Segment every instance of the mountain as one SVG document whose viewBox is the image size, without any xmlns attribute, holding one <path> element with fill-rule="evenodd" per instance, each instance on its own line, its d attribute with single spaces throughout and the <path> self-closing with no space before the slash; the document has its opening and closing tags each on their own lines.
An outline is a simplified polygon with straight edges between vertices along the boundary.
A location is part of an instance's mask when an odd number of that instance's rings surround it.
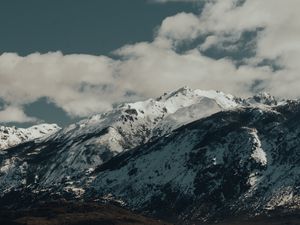
<svg viewBox="0 0 300 225">
<path fill-rule="evenodd" d="M 3 152 L 2 168 L 12 172 L 5 176 L 5 179 L 0 180 L 0 191 L 6 191 L 15 186 L 11 180 L 20 173 L 31 174 L 36 172 L 20 168 L 32 161 L 30 157 L 38 158 L 38 162 L 45 160 L 42 165 L 36 164 L 28 168 L 38 171 L 34 180 L 39 180 L 45 184 L 53 185 L 67 179 L 73 181 L 83 174 L 89 173 L 102 163 L 107 161 L 121 152 L 126 151 L 168 133 L 182 125 L 222 110 L 226 110 L 232 108 L 237 107 L 238 103 L 233 96 L 224 94 L 223 92 L 194 90 L 185 87 L 162 96 L 156 99 L 150 99 L 138 102 L 121 104 L 111 111 L 93 116 L 70 126 L 55 133 L 49 138 L 41 142 L 27 142 L 22 145 L 8 151 Z M 25 156 L 20 157 L 20 153 Z"/>
<path fill-rule="evenodd" d="M 190 224 L 191 220 L 200 221 L 222 219 L 229 215 L 245 215 L 253 216 L 262 212 L 272 211 L 278 207 L 290 209 L 299 209 L 300 203 L 300 156 L 298 147 L 300 143 L 300 125 L 294 122 L 300 119 L 300 106 L 298 102 L 293 110 L 288 108 L 291 106 L 283 106 L 262 110 L 258 108 L 242 108 L 233 111 L 221 112 L 179 128 L 167 137 L 163 137 L 120 155 L 100 166 L 91 174 L 92 182 L 87 187 L 86 198 L 95 198 L 109 194 L 125 202 L 129 208 L 136 209 L 170 220 L 179 221 Z"/>
<path fill-rule="evenodd" d="M 48 136 L 54 133 L 60 129 L 59 125 L 53 124 L 39 124 L 41 125 L 37 125 L 24 129 L 26 128 L 22 128 L 10 127 L 0 126 L 0 151 L 17 145 L 22 143 L 36 139 L 37 139 Z"/>
<path fill-rule="evenodd" d="M 18 207 L 32 204 L 37 201 L 63 198 L 71 200 L 98 201 L 113 202 L 132 210 L 180 224 L 187 224 L 225 219 L 231 216 L 243 216 L 250 217 L 273 212 L 279 208 L 286 212 L 292 212 L 300 208 L 300 153 L 298 149 L 300 138 L 300 103 L 296 100 L 279 101 L 269 95 L 264 93 L 245 99 L 238 98 L 221 92 L 194 90 L 185 87 L 157 98 L 139 102 L 122 104 L 110 111 L 79 122 L 59 131 L 40 141 L 28 141 L 3 151 L 0 156 L 0 205 L 10 207 Z"/>
</svg>

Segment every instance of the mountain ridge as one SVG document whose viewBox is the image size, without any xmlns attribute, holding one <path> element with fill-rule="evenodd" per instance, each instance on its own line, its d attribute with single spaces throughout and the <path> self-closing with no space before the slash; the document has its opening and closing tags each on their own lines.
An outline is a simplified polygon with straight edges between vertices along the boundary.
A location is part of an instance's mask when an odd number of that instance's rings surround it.
<svg viewBox="0 0 300 225">
<path fill-rule="evenodd" d="M 12 127 L 0 126 L 0 151 L 17 145 L 31 140 L 43 138 L 55 133 L 56 132 L 61 129 L 57 124 L 37 124 L 39 125 L 35 125 L 28 128 L 20 128 Z"/>
</svg>

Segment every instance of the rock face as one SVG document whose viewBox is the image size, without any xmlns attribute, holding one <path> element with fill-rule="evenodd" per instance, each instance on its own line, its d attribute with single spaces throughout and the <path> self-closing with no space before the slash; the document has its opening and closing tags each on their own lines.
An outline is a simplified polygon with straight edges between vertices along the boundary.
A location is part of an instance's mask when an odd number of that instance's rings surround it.
<svg viewBox="0 0 300 225">
<path fill-rule="evenodd" d="M 121 105 L 110 112 L 94 116 L 61 130 L 43 141 L 27 142 L 4 151 L 0 156 L 0 204 L 12 206 L 17 203 L 9 200 L 14 193 L 23 193 L 20 202 L 26 196 L 36 196 L 29 199 L 50 198 L 57 196 L 74 199 L 117 201 L 125 207 L 182 224 L 189 224 L 193 221 L 203 221 L 221 219 L 229 216 L 246 214 L 250 216 L 275 210 L 279 207 L 289 210 L 296 210 L 300 208 L 300 153 L 299 149 L 300 139 L 300 103 L 296 101 L 277 101 L 266 93 L 247 99 L 240 99 L 220 92 L 193 90 L 183 88 L 171 93 L 163 95 L 157 99 Z"/>
</svg>

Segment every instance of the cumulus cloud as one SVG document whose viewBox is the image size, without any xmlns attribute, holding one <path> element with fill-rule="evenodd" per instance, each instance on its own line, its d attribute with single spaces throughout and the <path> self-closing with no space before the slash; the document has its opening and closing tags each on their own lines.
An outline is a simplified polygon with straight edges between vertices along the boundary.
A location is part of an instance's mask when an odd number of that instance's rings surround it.
<svg viewBox="0 0 300 225">
<path fill-rule="evenodd" d="M 195 15 L 191 13 L 186 13 L 182 12 L 184 13 L 180 13 L 175 16 L 167 17 L 162 23 L 158 33 L 158 36 L 173 40 L 175 43 L 180 42 L 186 40 L 192 40 L 199 36 L 201 29 L 201 27 L 199 27 L 199 18 Z"/>
<path fill-rule="evenodd" d="M 23 57 L 13 53 L 5 53 L 0 56 L 0 77 L 1 81 L 0 96 L 7 104 L 22 105 L 33 102 L 42 97 L 47 97 L 71 115 L 78 116 L 83 116 L 100 111 L 106 110 L 111 106 L 111 102 L 114 101 L 118 91 L 113 73 L 115 66 L 118 62 L 103 56 L 79 55 L 81 54 L 69 55 L 63 55 L 59 52 L 42 54 L 36 53 Z"/>
<path fill-rule="evenodd" d="M 125 78 L 124 83 L 128 89 L 135 90 L 142 96 L 153 96 L 179 87 L 185 85 L 195 88 L 223 90 L 239 95 L 249 94 L 253 81 L 257 79 L 263 79 L 268 76 L 270 69 L 266 67 L 256 68 L 249 66 L 242 66 L 237 69 L 231 60 L 225 59 L 215 60 L 205 56 L 195 49 L 182 54 L 178 54 L 171 49 L 166 49 L 160 48 L 160 45 L 156 46 L 156 43 L 139 43 L 139 44 L 127 46 L 121 49 L 117 53 L 122 56 L 130 59 L 123 61 L 120 65 L 120 70 Z"/>
<path fill-rule="evenodd" d="M 0 121 L 6 121 L 10 120 L 21 121 L 32 120 L 22 113 L 22 106 L 33 102 L 42 97 L 46 97 L 72 116 L 85 116 L 110 109 L 113 103 L 128 100 L 128 96 L 139 98 L 153 97 L 187 84 L 193 88 L 210 89 L 215 89 L 242 96 L 249 95 L 259 89 L 281 97 L 300 97 L 299 87 L 300 33 L 299 27 L 300 15 L 297 11 L 300 5 L 299 0 L 248 0 L 244 1 L 236 0 L 207 0 L 205 7 L 199 15 L 183 12 L 163 20 L 152 42 L 143 42 L 124 46 L 114 52 L 121 59 L 117 60 L 104 56 L 96 56 L 79 54 L 67 55 L 57 52 L 42 54 L 36 53 L 23 57 L 13 53 L 5 53 L 0 56 L 0 96 L 7 106 L 0 114 Z M 237 65 L 234 59 L 227 57 L 215 59 L 205 56 L 205 51 L 213 47 L 233 51 L 239 51 L 242 33 L 251 31 L 259 33 L 251 43 L 254 54 L 250 57 L 243 59 L 243 65 Z M 177 49 L 182 43 L 191 43 L 199 38 L 204 40 L 196 46 L 189 48 L 182 52 Z M 271 64 L 262 62 L 272 62 L 280 65 L 280 70 L 274 70 Z M 15 115 L 7 119 L 9 110 L 15 111 Z M 254 87 L 259 84 L 259 88 Z"/>
<path fill-rule="evenodd" d="M 9 106 L 7 107 L 6 107 L 0 111 L 0 121 L 3 122 L 33 122 L 38 121 L 34 118 L 26 116 L 22 109 L 14 106 Z"/>
<path fill-rule="evenodd" d="M 288 0 L 284 1 L 274 0 L 247 0 L 242 4 L 236 0 L 225 0 L 223 1 L 213 1 L 207 4 L 203 12 L 199 17 L 199 26 L 203 33 L 212 33 L 214 38 L 208 37 L 202 47 L 207 49 L 211 45 L 217 44 L 220 46 L 224 39 L 224 36 L 236 36 L 246 31 L 252 31 L 260 29 L 256 42 L 255 51 L 255 56 L 247 62 L 254 61 L 254 66 L 265 60 L 276 62 L 283 69 L 269 75 L 266 85 L 266 90 L 276 95 L 288 97 L 299 97 L 300 93 L 296 90 L 296 86 L 300 85 L 299 73 L 300 69 L 299 63 L 300 57 L 300 22 L 300 15 L 297 10 L 300 6 L 300 2 L 296 0 Z M 288 86 L 293 88 L 286 88 Z"/>
</svg>

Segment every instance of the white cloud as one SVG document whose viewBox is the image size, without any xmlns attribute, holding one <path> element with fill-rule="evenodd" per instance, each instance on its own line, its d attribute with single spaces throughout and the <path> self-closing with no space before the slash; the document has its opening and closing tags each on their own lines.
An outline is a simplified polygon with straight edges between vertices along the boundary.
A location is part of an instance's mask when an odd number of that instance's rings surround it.
<svg viewBox="0 0 300 225">
<path fill-rule="evenodd" d="M 0 121 L 3 122 L 35 122 L 36 120 L 35 118 L 29 117 L 28 116 L 24 114 L 23 110 L 17 107 L 13 106 L 8 106 L 0 111 Z"/>
<path fill-rule="evenodd" d="M 59 52 L 43 54 L 36 53 L 23 57 L 13 53 L 5 53 L 0 56 L 0 78 L 1 82 L 0 95 L 8 104 L 21 105 L 35 101 L 41 97 L 47 97 L 71 115 L 88 115 L 95 112 L 105 110 L 111 107 L 111 102 L 115 100 L 118 92 L 114 84 L 115 80 L 113 73 L 115 66 L 118 62 L 103 56 L 77 55 L 63 55 Z"/>
<path fill-rule="evenodd" d="M 188 39 L 192 40 L 199 36 L 199 32 L 201 31 L 201 27 L 199 27 L 199 23 L 200 23 L 198 16 L 195 15 L 191 13 L 180 13 L 174 16 L 168 17 L 162 22 L 162 23 L 158 33 L 158 36 L 170 39 L 174 41 L 175 43 L 183 41 Z"/>
<path fill-rule="evenodd" d="M 180 13 L 164 20 L 155 37 L 153 42 L 143 42 L 125 46 L 117 50 L 115 54 L 121 56 L 122 60 L 114 60 L 105 56 L 95 56 L 78 54 L 64 55 L 58 52 L 43 54 L 36 53 L 23 57 L 13 53 L 5 53 L 0 56 L 0 98 L 4 99 L 9 107 L 13 105 L 16 113 L 20 116 L 14 116 L 15 121 L 27 120 L 26 115 L 22 114 L 22 105 L 36 101 L 41 97 L 47 97 L 58 106 L 73 116 L 84 116 L 110 109 L 113 103 L 124 100 L 127 92 L 134 92 L 141 98 L 152 97 L 181 86 L 188 85 L 194 88 L 209 89 L 216 89 L 238 95 L 247 95 L 251 94 L 253 84 L 258 80 L 262 81 L 261 87 L 275 95 L 285 97 L 300 97 L 300 63 L 300 32 L 299 28 L 300 15 L 298 11 L 300 4 L 299 0 L 247 0 L 243 5 L 237 0 L 208 0 L 201 16 L 188 13 Z M 259 34 L 253 49 L 255 53 L 254 57 L 245 59 L 245 65 L 236 68 L 235 62 L 227 58 L 216 60 L 199 53 L 213 46 L 231 48 L 232 51 L 239 51 L 239 45 L 235 45 L 244 31 L 256 31 L 259 27 L 264 29 Z M 176 52 L 176 46 L 182 42 L 189 42 L 201 37 L 207 37 L 205 41 L 198 46 L 181 54 Z M 282 66 L 282 70 L 275 71 L 269 66 L 257 66 L 264 59 L 275 60 Z M 0 113 L 0 121 L 7 121 L 8 109 Z M 222 44 L 231 40 L 233 45 L 228 47 Z"/>
<path fill-rule="evenodd" d="M 283 68 L 283 70 L 270 74 L 268 81 L 268 85 L 267 90 L 276 95 L 288 97 L 299 97 L 300 94 L 296 87 L 300 85 L 300 67 L 299 63 L 300 57 L 300 15 L 298 11 L 300 5 L 300 1 L 294 0 L 288 0 L 284 1 L 276 0 L 248 0 L 243 4 L 236 8 L 237 0 L 223 0 L 221 1 L 213 1 L 206 5 L 204 12 L 199 18 L 199 27 L 201 27 L 202 33 L 213 33 L 214 37 L 213 42 L 209 36 L 204 46 L 206 48 L 216 43 L 220 46 L 224 39 L 224 35 L 239 35 L 241 32 L 255 30 L 259 28 L 264 29 L 259 33 L 255 50 L 256 54 L 252 61 L 260 62 L 263 58 L 277 61 Z M 293 88 L 286 88 L 288 86 Z"/>
<path fill-rule="evenodd" d="M 238 70 L 232 61 L 226 59 L 216 60 L 204 56 L 195 50 L 182 54 L 178 54 L 171 49 L 164 49 L 157 47 L 155 43 L 139 43 L 139 44 L 127 46 L 119 50 L 117 53 L 129 59 L 120 64 L 120 69 L 122 76 L 126 77 L 123 82 L 126 88 L 137 91 L 141 96 L 152 96 L 186 85 L 196 88 L 221 90 L 240 95 L 250 94 L 249 93 L 253 80 L 260 79 L 265 79 L 271 71 L 267 68 L 255 68 L 248 66 L 241 66 Z"/>
<path fill-rule="evenodd" d="M 205 38 L 207 39 L 200 45 L 200 49 L 203 51 L 204 51 L 213 46 L 218 44 L 219 42 L 219 38 L 217 36 L 211 35 Z"/>
</svg>

